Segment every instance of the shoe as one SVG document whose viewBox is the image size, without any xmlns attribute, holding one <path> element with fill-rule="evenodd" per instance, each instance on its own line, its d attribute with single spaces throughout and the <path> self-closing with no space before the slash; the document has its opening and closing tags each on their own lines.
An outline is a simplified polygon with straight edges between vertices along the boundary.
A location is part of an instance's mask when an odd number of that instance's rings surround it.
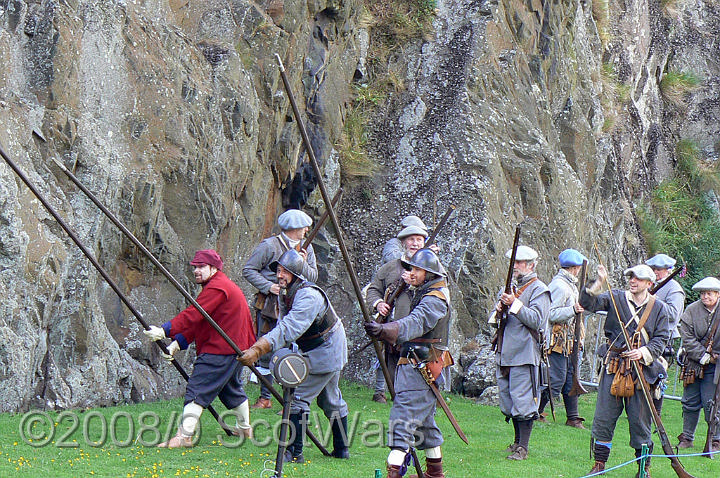
<svg viewBox="0 0 720 478">
<path fill-rule="evenodd" d="M 331 452 L 331 456 L 334 458 L 343 459 L 349 459 L 350 457 L 348 448 L 338 448 L 340 449 L 335 449 Z"/>
<path fill-rule="evenodd" d="M 547 417 L 547 413 L 542 412 L 538 417 L 537 421 L 538 421 L 542 423 L 548 423 Z"/>
<path fill-rule="evenodd" d="M 720 452 L 720 440 L 715 440 L 713 439 L 711 443 L 711 452 L 716 453 L 716 452 Z"/>
<path fill-rule="evenodd" d="M 683 433 L 682 433 L 677 437 L 679 441 L 677 448 L 682 449 L 684 449 L 693 448 L 694 444 L 693 440 L 687 438 L 687 436 Z"/>
<path fill-rule="evenodd" d="M 235 427 L 231 428 L 231 434 L 234 436 L 238 437 L 242 436 L 246 439 L 252 439 L 253 437 L 253 432 L 252 428 L 244 428 Z"/>
<path fill-rule="evenodd" d="M 518 444 L 514 452 L 506 457 L 506 458 L 510 460 L 521 461 L 527 459 L 528 453 L 528 451 L 523 447 L 519 445 Z"/>
<path fill-rule="evenodd" d="M 272 408 L 272 403 L 270 399 L 266 398 L 259 397 L 257 400 L 250 408 L 255 409 L 268 409 Z"/>
<path fill-rule="evenodd" d="M 372 398 L 372 401 L 379 403 L 386 404 L 387 400 L 384 392 L 375 392 Z"/>
<path fill-rule="evenodd" d="M 576 418 L 571 418 L 573 419 L 568 418 L 565 424 L 567 426 L 568 426 L 580 429 L 586 429 L 583 424 L 584 418 L 578 417 Z"/>
<path fill-rule="evenodd" d="M 192 436 L 188 437 L 181 435 L 179 431 L 174 437 L 167 441 L 157 445 L 158 448 L 193 448 Z"/>
<path fill-rule="evenodd" d="M 506 453 L 512 453 L 516 451 L 519 446 L 519 444 L 517 443 L 513 443 L 507 447 L 504 451 Z"/>
<path fill-rule="evenodd" d="M 286 450 L 283 459 L 284 463 L 303 463 L 305 462 L 303 454 L 301 453 L 297 455 L 293 455 L 291 451 L 290 450 Z"/>
<path fill-rule="evenodd" d="M 395 465 L 389 465 L 388 463 L 387 468 L 387 478 L 402 478 L 402 476 L 400 473 L 400 467 Z"/>
<path fill-rule="evenodd" d="M 605 470 L 605 462 L 599 461 L 595 461 L 593 468 L 592 468 L 588 474 L 592 474 L 602 472 Z"/>
</svg>

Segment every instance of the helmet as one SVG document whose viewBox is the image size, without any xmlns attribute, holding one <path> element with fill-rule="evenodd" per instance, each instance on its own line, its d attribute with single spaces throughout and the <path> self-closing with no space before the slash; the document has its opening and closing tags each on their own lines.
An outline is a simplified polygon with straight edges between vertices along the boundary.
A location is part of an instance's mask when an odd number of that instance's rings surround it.
<svg viewBox="0 0 720 478">
<path fill-rule="evenodd" d="M 441 272 L 440 262 L 436 254 L 431 250 L 427 248 L 424 248 L 417 251 L 409 261 L 402 259 L 401 262 L 405 269 L 410 270 L 413 266 L 435 274 L 441 277 L 446 277 L 445 273 Z"/>
<path fill-rule="evenodd" d="M 277 272 L 278 264 L 297 277 L 303 278 L 302 274 L 304 263 L 303 257 L 294 249 L 289 249 L 277 260 L 271 263 L 269 267 L 272 272 Z"/>
</svg>

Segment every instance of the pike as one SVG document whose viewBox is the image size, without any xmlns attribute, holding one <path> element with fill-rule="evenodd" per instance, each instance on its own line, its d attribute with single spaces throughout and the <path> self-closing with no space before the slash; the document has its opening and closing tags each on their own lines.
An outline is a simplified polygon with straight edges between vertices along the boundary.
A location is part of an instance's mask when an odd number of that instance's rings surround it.
<svg viewBox="0 0 720 478">
<path fill-rule="evenodd" d="M 326 209 L 317 221 L 312 231 L 310 231 L 304 241 L 302 248 L 306 250 L 312 242 L 322 226 L 324 225 L 327 220 L 329 216 L 328 210 Z M 343 192 L 342 188 L 339 188 L 332 200 L 331 203 L 335 208 L 341 197 Z"/>
<path fill-rule="evenodd" d="M 393 293 L 386 302 L 390 308 L 388 315 L 383 315 L 378 313 L 375 319 L 378 322 L 384 322 L 387 320 L 397 298 L 405 291 L 409 284 L 401 280 L 399 285 L 398 285 Z M 425 247 L 427 247 L 434 242 L 439 232 L 446 224 L 449 218 L 456 208 L 456 205 L 450 205 L 445 213 L 425 242 Z"/>
<path fill-rule="evenodd" d="M 364 300 L 358 278 L 350 259 L 337 216 L 331 202 L 317 161 L 301 115 L 299 110 L 282 61 L 277 52 L 275 55 L 279 65 L 280 75 L 285 89 L 309 159 L 314 171 L 321 194 L 331 221 L 335 230 L 337 241 L 350 278 L 365 322 L 372 320 Z M 391 376 L 384 357 L 381 344 L 375 337 L 370 337 L 392 399 L 396 396 Z M 416 454 L 414 448 L 410 447 L 411 452 L 419 478 L 423 478 L 424 476 Z"/>
<path fill-rule="evenodd" d="M 27 176 L 21 171 L 0 146 L 0 154 L 6 162 L 15 173 L 26 185 L 81 251 L 129 310 L 136 318 L 145 330 L 149 330 L 150 326 L 139 311 L 135 308 L 128 298 L 120 289 L 116 283 L 82 242 L 74 231 L 48 202 L 45 198 L 29 180 Z M 232 430 L 226 425 L 212 405 L 208 405 L 208 410 L 228 436 L 232 436 Z M 175 360 L 171 360 L 173 365 L 186 382 L 189 380 L 189 376 L 182 366 Z M 170 355 L 166 346 L 161 340 L 153 342 L 159 347 L 163 354 Z"/>
<path fill-rule="evenodd" d="M 574 339 L 573 350 L 571 354 L 571 362 L 573 369 L 573 381 L 571 389 L 568 393 L 569 396 L 577 396 L 588 393 L 587 391 L 580 382 L 579 376 L 580 366 L 579 354 L 580 350 L 580 341 L 582 333 L 582 312 L 575 314 L 574 335 Z M 578 290 L 581 292 L 585 288 L 587 267 L 588 261 L 584 259 L 581 267 L 580 274 L 579 285 Z"/>
<path fill-rule="evenodd" d="M 54 162 L 66 175 L 106 216 L 157 268 L 183 296 L 187 300 L 198 310 L 203 317 L 230 346 L 239 357 L 243 355 L 242 351 L 234 342 L 177 280 L 159 261 L 132 233 L 115 215 L 104 206 L 96 196 L 83 185 L 75 175 L 66 168 L 62 162 L 53 157 Z M 283 398 L 266 378 L 259 372 L 255 366 L 248 366 L 252 372 L 270 391 L 280 403 L 284 403 Z M 310 429 L 306 427 L 306 434 L 325 456 L 330 456 L 330 452 L 326 449 Z M 9 160 L 3 152 L 4 160 Z"/>
<path fill-rule="evenodd" d="M 649 409 L 658 434 L 660 438 L 663 451 L 669 458 L 673 469 L 679 478 L 696 478 L 687 472 L 675 454 L 661 419 L 654 405 L 653 399 L 650 394 L 650 387 L 642 371 L 642 367 L 637 360 L 630 360 L 634 371 L 638 378 L 645 401 Z M 611 285 L 607 276 L 605 280 L 613 306 L 616 315 L 625 341 L 629 348 L 632 343 L 625 325 L 621 319 L 620 313 L 613 294 Z M 599 251 L 597 244 L 594 245 L 598 256 L 598 261 L 602 264 Z"/>
</svg>

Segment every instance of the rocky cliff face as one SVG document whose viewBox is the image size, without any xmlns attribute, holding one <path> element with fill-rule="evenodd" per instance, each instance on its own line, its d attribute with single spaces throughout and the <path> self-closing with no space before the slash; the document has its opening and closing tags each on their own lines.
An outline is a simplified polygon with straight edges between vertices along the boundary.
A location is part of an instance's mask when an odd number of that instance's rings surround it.
<svg viewBox="0 0 720 478">
<path fill-rule="evenodd" d="M 227 273 L 251 295 L 239 272 L 254 244 L 270 233 L 281 208 L 303 206 L 311 213 L 322 209 L 278 72 L 275 52 L 284 60 L 331 194 L 342 183 L 336 148 L 352 97 L 351 85 L 373 45 L 366 40 L 372 24 L 359 1 L 95 1 L 0 1 L 0 144 L 64 216 L 150 322 L 163 323 L 185 306 L 180 296 L 64 176 L 51 160 L 59 157 L 192 291 L 186 263 L 196 248 L 214 247 L 225 257 Z M 405 84 L 375 111 L 368 126 L 370 151 L 381 167 L 371 179 L 347 181 L 340 217 L 361 280 L 368 280 L 379 259 L 379 249 L 405 213 L 416 213 L 432 224 L 451 203 L 459 209 L 438 240 L 456 287 L 453 292 L 455 350 L 482 331 L 487 309 L 501 283 L 514 223 L 523 222 L 523 241 L 542 251 L 541 276 L 550 279 L 556 252 L 571 245 L 587 251 L 597 239 L 609 264 L 622 267 L 643 255 L 633 210 L 653 185 L 672 170 L 674 142 L 691 136 L 710 159 L 718 159 L 718 5 L 710 0 L 660 7 L 659 3 L 626 2 L 603 9 L 588 2 L 437 1 L 433 38 L 402 45 L 387 65 Z M 0 411 L 17 411 L 33 406 L 56 408 L 107 404 L 177 395 L 183 385 L 143 337 L 138 323 L 4 162 L 0 166 L 0 381 Z M 365 343 L 358 326 L 358 310 L 330 229 L 316 246 L 323 267 L 320 278 L 351 331 L 351 347 Z M 682 108 L 663 99 L 658 85 L 666 70 L 692 70 L 704 80 Z M 348 366 L 348 376 L 367 379 L 367 354 Z"/>
</svg>

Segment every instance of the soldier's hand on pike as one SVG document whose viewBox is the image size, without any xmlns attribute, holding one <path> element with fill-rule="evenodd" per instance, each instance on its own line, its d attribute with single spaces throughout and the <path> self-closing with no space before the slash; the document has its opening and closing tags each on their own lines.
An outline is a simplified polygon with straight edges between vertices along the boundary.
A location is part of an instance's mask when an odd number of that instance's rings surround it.
<svg viewBox="0 0 720 478">
<path fill-rule="evenodd" d="M 281 290 L 279 285 L 277 283 L 273 283 L 270 287 L 269 292 L 275 295 L 279 295 Z"/>
<path fill-rule="evenodd" d="M 153 341 L 163 340 L 163 339 L 167 338 L 164 330 L 162 327 L 154 326 L 150 326 L 149 329 L 143 331 L 144 334 Z"/>
<path fill-rule="evenodd" d="M 257 362 L 259 358 L 272 350 L 272 346 L 268 340 L 263 337 L 261 337 L 249 348 L 242 352 L 244 353 L 237 359 L 245 366 L 250 366 Z"/>
<path fill-rule="evenodd" d="M 389 304 L 383 301 L 381 301 L 376 305 L 376 309 L 383 317 L 387 317 L 389 314 L 391 310 L 391 308 Z"/>
<path fill-rule="evenodd" d="M 180 348 L 178 341 L 174 340 L 167 348 L 168 352 L 167 354 L 163 353 L 161 353 L 161 354 L 165 360 L 170 361 L 174 360 L 174 355 Z"/>
<path fill-rule="evenodd" d="M 514 294 L 511 293 L 507 293 L 503 292 L 500 297 L 500 303 L 504 304 L 505 306 L 510 307 L 516 298 Z"/>
<path fill-rule="evenodd" d="M 636 361 L 642 359 L 642 354 L 639 349 L 631 349 L 626 351 L 622 352 L 621 356 Z"/>
<path fill-rule="evenodd" d="M 390 344 L 395 344 L 399 334 L 399 326 L 396 321 L 382 324 L 372 321 L 364 322 L 364 327 L 369 336 L 388 342 Z"/>
</svg>

